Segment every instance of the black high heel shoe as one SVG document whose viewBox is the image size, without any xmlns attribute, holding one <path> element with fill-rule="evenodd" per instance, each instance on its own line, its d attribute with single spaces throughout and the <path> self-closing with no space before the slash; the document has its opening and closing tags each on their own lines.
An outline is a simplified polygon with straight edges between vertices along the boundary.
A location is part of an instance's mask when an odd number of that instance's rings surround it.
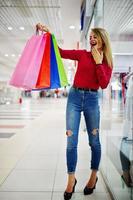
<svg viewBox="0 0 133 200">
<path fill-rule="evenodd" d="M 71 199 L 72 195 L 75 191 L 75 187 L 77 183 L 77 182 L 76 178 L 75 181 L 72 192 L 69 193 L 65 191 L 64 194 L 64 200 L 68 200 Z"/>
<path fill-rule="evenodd" d="M 94 189 L 96 188 L 96 184 L 98 180 L 98 176 L 96 179 L 95 185 L 91 188 L 90 189 L 87 185 L 84 189 L 84 195 L 88 195 L 92 194 Z"/>
</svg>

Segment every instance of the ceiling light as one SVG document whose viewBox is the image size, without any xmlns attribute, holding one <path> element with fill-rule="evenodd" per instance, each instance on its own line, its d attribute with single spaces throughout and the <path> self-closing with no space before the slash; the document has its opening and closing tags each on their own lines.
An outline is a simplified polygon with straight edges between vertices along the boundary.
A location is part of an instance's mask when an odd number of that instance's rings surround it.
<svg viewBox="0 0 133 200">
<path fill-rule="evenodd" d="M 12 54 L 12 57 L 15 57 L 15 54 Z"/>
<path fill-rule="evenodd" d="M 5 54 L 5 57 L 8 57 L 8 54 Z"/>
<path fill-rule="evenodd" d="M 124 52 L 126 53 L 113 53 L 113 55 L 133 55 L 133 53 L 129 52 Z"/>
<path fill-rule="evenodd" d="M 72 25 L 68 27 L 71 29 L 75 29 L 75 27 L 76 26 Z"/>
<path fill-rule="evenodd" d="M 12 30 L 13 28 L 9 26 L 8 29 L 8 30 Z"/>
<path fill-rule="evenodd" d="M 20 57 L 21 55 L 22 54 L 17 55 Z"/>
<path fill-rule="evenodd" d="M 24 27 L 19 27 L 20 30 L 24 30 Z"/>
</svg>

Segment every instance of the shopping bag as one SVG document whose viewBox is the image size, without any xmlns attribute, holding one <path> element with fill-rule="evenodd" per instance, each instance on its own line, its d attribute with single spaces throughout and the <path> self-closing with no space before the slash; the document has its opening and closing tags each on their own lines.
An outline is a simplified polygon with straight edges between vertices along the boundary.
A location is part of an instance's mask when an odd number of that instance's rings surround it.
<svg viewBox="0 0 133 200">
<path fill-rule="evenodd" d="M 51 36 L 51 58 L 50 67 L 51 71 L 50 78 L 51 82 L 50 80 L 50 87 L 51 89 L 60 88 L 61 86 L 59 74 L 58 67 L 58 63 L 57 63 L 55 51 L 53 42 L 52 35 Z"/>
<path fill-rule="evenodd" d="M 54 35 L 49 33 L 44 33 L 46 34 L 32 36 L 30 40 L 27 42 L 26 46 L 23 51 L 22 55 L 18 63 L 10 81 L 10 84 L 14 86 L 32 90 L 53 89 L 62 87 L 68 85 L 68 83 L 65 71 L 58 48 L 56 40 Z"/>
<path fill-rule="evenodd" d="M 51 39 L 51 35 L 48 33 L 46 33 L 45 36 L 45 44 L 43 56 L 41 65 L 39 73 L 37 82 L 35 88 L 45 88 L 50 87 L 50 55 Z"/>
<path fill-rule="evenodd" d="M 68 83 L 65 71 L 61 58 L 58 48 L 56 40 L 54 35 L 52 34 L 51 33 L 51 38 L 49 37 L 51 41 L 50 44 L 50 70 L 48 70 L 49 66 L 49 60 L 44 60 L 46 59 L 45 54 L 47 54 L 49 52 L 49 48 L 46 48 L 47 44 L 46 44 L 44 52 L 44 58 L 43 56 L 44 61 L 44 65 L 41 67 L 46 70 L 43 71 L 42 69 L 39 74 L 39 75 L 42 78 L 42 84 L 38 85 L 38 84 L 35 86 L 37 87 L 32 90 L 47 89 L 54 89 L 69 85 L 68 84 Z M 48 84 L 45 84 L 45 82 L 43 82 L 44 79 L 50 80 L 50 84 L 48 88 L 49 81 Z M 49 73 L 46 72 L 50 72 L 50 77 L 49 74 Z M 39 78 L 40 80 L 40 77 Z"/>
<path fill-rule="evenodd" d="M 68 84 L 68 82 L 65 70 L 63 64 L 60 54 L 56 40 L 54 34 L 52 34 L 52 41 L 54 46 L 54 50 L 55 52 L 56 58 L 58 69 L 59 76 L 60 80 L 60 83 L 61 87 L 67 86 Z"/>
<path fill-rule="evenodd" d="M 45 45 L 45 34 L 41 34 L 43 35 L 35 35 L 30 38 L 27 43 L 24 49 L 17 65 L 9 83 L 14 86 L 19 87 L 21 87 L 27 89 L 32 89 L 36 84 L 40 68 L 43 54 Z"/>
</svg>

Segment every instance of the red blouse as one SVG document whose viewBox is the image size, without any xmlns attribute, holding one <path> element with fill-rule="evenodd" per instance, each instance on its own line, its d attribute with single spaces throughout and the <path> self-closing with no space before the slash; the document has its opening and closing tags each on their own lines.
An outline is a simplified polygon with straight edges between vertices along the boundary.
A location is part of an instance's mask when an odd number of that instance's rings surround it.
<svg viewBox="0 0 133 200">
<path fill-rule="evenodd" d="M 74 78 L 74 82 L 73 84 L 75 87 L 93 89 L 99 89 L 100 86 L 103 89 L 107 87 L 111 77 L 112 71 L 112 70 L 105 61 L 104 59 L 102 63 L 103 64 L 96 64 L 91 53 L 85 50 L 64 50 L 60 48 L 59 49 L 60 53 L 62 58 L 74 60 L 76 60 L 78 61 L 78 65 L 76 73 Z"/>
</svg>

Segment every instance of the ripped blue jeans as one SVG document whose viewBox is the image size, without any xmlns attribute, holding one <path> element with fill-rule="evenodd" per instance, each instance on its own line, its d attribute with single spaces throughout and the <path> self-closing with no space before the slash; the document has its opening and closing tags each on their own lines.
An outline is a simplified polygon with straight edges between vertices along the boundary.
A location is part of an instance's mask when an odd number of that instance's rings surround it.
<svg viewBox="0 0 133 200">
<path fill-rule="evenodd" d="M 89 145 L 91 148 L 91 169 L 94 170 L 98 170 L 101 157 L 101 145 L 99 139 L 99 130 L 100 114 L 98 100 L 98 92 L 93 91 L 89 91 L 79 90 L 72 87 L 70 90 L 68 97 L 66 112 L 66 128 L 67 132 L 71 133 L 71 134 L 67 136 L 67 147 L 66 151 L 67 165 L 67 170 L 68 174 L 70 174 L 75 173 L 77 162 L 77 155 L 78 135 L 81 116 L 81 112 L 83 112 L 85 120 L 88 135 Z"/>
</svg>

